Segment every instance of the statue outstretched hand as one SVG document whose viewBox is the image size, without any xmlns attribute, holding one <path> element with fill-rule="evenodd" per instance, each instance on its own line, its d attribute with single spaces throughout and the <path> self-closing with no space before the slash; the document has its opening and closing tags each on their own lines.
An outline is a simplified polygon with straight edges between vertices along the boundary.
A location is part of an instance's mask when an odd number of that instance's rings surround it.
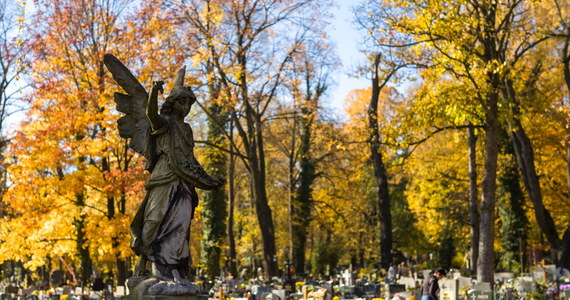
<svg viewBox="0 0 570 300">
<path fill-rule="evenodd" d="M 164 86 L 164 81 L 160 80 L 158 81 L 153 81 L 153 85 L 152 88 L 155 89 L 161 93 L 161 94 L 164 93 L 163 84 Z"/>
</svg>

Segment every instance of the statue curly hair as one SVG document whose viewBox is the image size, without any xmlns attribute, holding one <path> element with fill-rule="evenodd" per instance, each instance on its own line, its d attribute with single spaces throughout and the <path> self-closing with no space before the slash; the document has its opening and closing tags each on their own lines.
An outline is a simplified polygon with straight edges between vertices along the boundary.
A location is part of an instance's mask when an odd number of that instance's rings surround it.
<svg viewBox="0 0 570 300">
<path fill-rule="evenodd" d="M 173 112 L 175 102 L 183 99 L 190 98 L 193 104 L 197 99 L 191 88 L 183 86 L 175 85 L 172 90 L 170 94 L 166 99 L 160 110 L 160 114 L 165 115 L 172 114 Z"/>
</svg>

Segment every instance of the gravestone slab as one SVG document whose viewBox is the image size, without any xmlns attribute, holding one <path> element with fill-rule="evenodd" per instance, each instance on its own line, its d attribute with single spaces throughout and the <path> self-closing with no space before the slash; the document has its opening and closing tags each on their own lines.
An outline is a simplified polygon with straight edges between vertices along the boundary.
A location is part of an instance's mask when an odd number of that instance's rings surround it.
<svg viewBox="0 0 570 300">
<path fill-rule="evenodd" d="M 412 295 L 413 297 L 413 291 L 407 291 L 403 292 L 397 293 L 398 294 L 400 299 L 409 299 Z"/>
<path fill-rule="evenodd" d="M 462 275 L 459 269 L 455 268 L 450 268 L 447 273 L 446 277 L 450 279 L 454 279 Z"/>
<path fill-rule="evenodd" d="M 532 275 L 535 280 L 544 280 L 544 273 L 541 271 L 535 271 L 537 272 L 533 272 Z"/>
<path fill-rule="evenodd" d="M 264 286 L 260 286 L 256 289 L 255 293 L 252 288 L 252 293 L 257 296 L 255 298 L 259 300 L 264 293 L 271 293 L 271 291 L 269 287 Z"/>
<path fill-rule="evenodd" d="M 115 290 L 115 294 L 117 297 L 121 297 L 126 295 L 126 293 L 125 286 L 116 286 Z"/>
<path fill-rule="evenodd" d="M 411 277 L 405 277 L 400 279 L 400 284 L 404 285 L 406 288 L 407 289 L 414 288 L 416 287 L 416 283 L 414 279 Z"/>
<path fill-rule="evenodd" d="M 399 284 L 386 284 L 385 287 L 385 299 L 391 299 L 395 294 L 403 292 L 406 290 L 405 285 Z"/>
<path fill-rule="evenodd" d="M 370 296 L 371 296 L 379 295 L 380 290 L 380 286 L 375 284 L 368 284 L 364 285 L 364 291 L 365 295 Z M 371 297 L 374 298 L 376 297 Z"/>
<path fill-rule="evenodd" d="M 352 275 L 349 269 L 346 269 L 342 272 L 341 276 L 344 282 L 342 282 L 346 285 L 352 285 Z"/>
<path fill-rule="evenodd" d="M 511 272 L 501 272 L 499 273 L 495 273 L 494 276 L 495 280 L 499 280 L 504 281 L 507 279 L 513 279 L 515 278 L 515 274 Z"/>
<path fill-rule="evenodd" d="M 343 296 L 346 295 L 353 295 L 355 292 L 355 286 L 349 285 L 344 285 L 346 286 L 341 286 L 341 293 Z"/>
<path fill-rule="evenodd" d="M 489 282 L 479 282 L 475 284 L 474 284 L 472 288 L 473 290 L 486 291 L 491 291 L 491 286 Z"/>
<path fill-rule="evenodd" d="M 469 277 L 464 277 L 462 276 L 457 278 L 458 284 L 458 290 L 461 290 L 465 288 L 465 287 L 470 288 L 473 284 L 472 279 Z"/>
<path fill-rule="evenodd" d="M 439 279 L 438 283 L 440 287 L 440 299 L 443 300 L 457 300 L 458 294 L 458 283 L 456 279 L 450 279 L 444 278 L 440 280 Z"/>
<path fill-rule="evenodd" d="M 424 279 L 427 278 L 432 271 L 433 270 L 427 269 L 422 270 L 420 271 L 423 276 Z"/>
<path fill-rule="evenodd" d="M 281 289 L 277 290 L 275 289 L 271 291 L 272 294 L 278 297 L 278 299 L 283 300 L 287 299 L 286 298 L 286 293 L 285 289 Z"/>
<path fill-rule="evenodd" d="M 472 290 L 468 292 L 467 299 L 470 300 L 492 300 L 492 293 L 490 290 L 486 291 L 480 290 Z"/>
<path fill-rule="evenodd" d="M 521 277 L 515 278 L 514 285 L 514 289 L 520 292 L 529 293 L 533 291 L 534 290 L 533 286 L 533 278 L 528 276 L 524 276 L 526 277 Z"/>
<path fill-rule="evenodd" d="M 471 290 L 468 291 L 467 298 L 469 300 L 492 300 L 493 292 L 492 294 L 491 286 L 489 282 L 479 282 L 475 284 L 474 284 Z"/>
</svg>

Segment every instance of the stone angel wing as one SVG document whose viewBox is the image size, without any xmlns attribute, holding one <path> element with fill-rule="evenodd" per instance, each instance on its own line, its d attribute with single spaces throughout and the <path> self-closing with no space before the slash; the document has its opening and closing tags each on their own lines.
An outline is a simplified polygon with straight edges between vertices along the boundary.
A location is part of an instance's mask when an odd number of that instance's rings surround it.
<svg viewBox="0 0 570 300">
<path fill-rule="evenodd" d="M 149 146 L 149 133 L 150 123 L 146 115 L 146 108 L 148 100 L 148 93 L 130 71 L 114 56 L 110 54 L 105 54 L 103 62 L 111 73 L 113 78 L 124 90 L 127 94 L 115 92 L 114 97 L 117 111 L 124 113 L 125 115 L 118 119 L 118 123 L 119 135 L 123 138 L 130 138 L 129 146 L 135 151 L 145 157 L 148 161 L 152 159 L 152 154 Z"/>
</svg>

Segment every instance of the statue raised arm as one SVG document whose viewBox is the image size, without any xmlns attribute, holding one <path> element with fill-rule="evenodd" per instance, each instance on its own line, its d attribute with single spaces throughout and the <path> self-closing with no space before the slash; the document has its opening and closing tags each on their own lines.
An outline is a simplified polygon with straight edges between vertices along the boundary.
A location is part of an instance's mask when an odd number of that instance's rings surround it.
<svg viewBox="0 0 570 300">
<path fill-rule="evenodd" d="M 194 143 L 192 129 L 184 120 L 197 98 L 189 87 L 183 86 L 185 71 L 185 66 L 179 70 L 170 94 L 159 111 L 158 106 L 158 96 L 163 90 L 164 81 L 154 81 L 149 94 L 126 67 L 114 56 L 107 53 L 104 57 L 104 62 L 116 81 L 128 94 L 115 93 L 116 110 L 126 114 L 118 120 L 119 133 L 121 137 L 130 138 L 129 146 L 147 159 L 146 169 L 152 173 L 145 185 L 147 192 L 131 224 L 132 241 L 131 248 L 140 257 L 133 276 L 129 281 L 129 289 L 138 290 L 138 294 L 159 295 L 170 295 L 193 294 L 197 292 L 197 287 L 184 279 L 190 267 L 189 239 L 190 225 L 198 199 L 195 188 L 210 190 L 220 188 L 224 182 L 207 174 L 195 158 L 193 153 Z M 147 262 L 151 262 L 151 273 L 146 268 Z"/>
</svg>

